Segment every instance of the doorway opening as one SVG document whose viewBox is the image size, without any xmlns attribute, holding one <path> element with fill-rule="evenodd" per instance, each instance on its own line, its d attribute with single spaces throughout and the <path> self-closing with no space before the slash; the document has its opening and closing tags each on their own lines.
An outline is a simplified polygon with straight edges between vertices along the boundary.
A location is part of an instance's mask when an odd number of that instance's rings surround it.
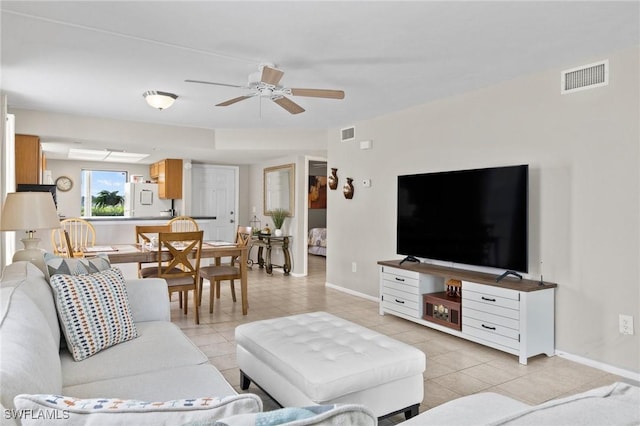
<svg viewBox="0 0 640 426">
<path fill-rule="evenodd" d="M 307 207 L 307 248 L 305 255 L 307 258 L 307 269 L 309 273 L 311 270 L 326 269 L 327 243 L 327 163 L 326 159 L 308 159 L 307 170 L 308 170 Z"/>
</svg>

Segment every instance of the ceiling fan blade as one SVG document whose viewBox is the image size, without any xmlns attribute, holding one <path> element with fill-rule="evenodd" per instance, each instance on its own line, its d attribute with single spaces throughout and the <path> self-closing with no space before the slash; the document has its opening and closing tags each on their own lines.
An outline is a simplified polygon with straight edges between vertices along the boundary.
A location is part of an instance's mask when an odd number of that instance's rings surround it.
<svg viewBox="0 0 640 426">
<path fill-rule="evenodd" d="M 278 98 L 272 99 L 272 100 L 290 113 L 293 114 L 303 113 L 306 110 L 300 106 L 286 97 L 280 97 Z"/>
<path fill-rule="evenodd" d="M 217 106 L 228 106 L 249 98 L 253 97 L 253 95 L 249 95 L 245 96 L 242 96 L 234 98 L 218 104 L 215 105 Z"/>
<path fill-rule="evenodd" d="M 195 83 L 206 84 L 213 85 L 229 87 L 240 88 L 244 86 L 242 86 L 229 84 L 212 82 L 207 81 L 195 80 L 188 79 L 184 82 Z"/>
<path fill-rule="evenodd" d="M 270 85 L 277 86 L 284 73 L 283 71 L 265 66 L 264 66 L 262 71 L 261 82 L 265 83 Z"/>
<path fill-rule="evenodd" d="M 340 90 L 314 89 L 292 88 L 290 93 L 294 96 L 315 97 L 323 98 L 340 99 L 344 99 L 344 91 Z"/>
</svg>

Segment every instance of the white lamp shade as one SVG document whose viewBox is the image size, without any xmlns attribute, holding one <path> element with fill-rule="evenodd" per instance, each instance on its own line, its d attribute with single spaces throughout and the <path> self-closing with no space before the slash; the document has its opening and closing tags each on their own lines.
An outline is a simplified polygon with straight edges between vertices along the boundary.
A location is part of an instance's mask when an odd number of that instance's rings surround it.
<svg viewBox="0 0 640 426">
<path fill-rule="evenodd" d="M 143 95 L 147 103 L 151 106 L 160 110 L 168 108 L 173 105 L 174 101 L 178 96 L 174 94 L 165 92 L 157 91 L 146 91 Z"/>
<path fill-rule="evenodd" d="M 18 192 L 8 194 L 2 207 L 2 215 L 0 221 L 0 229 L 4 231 L 33 231 L 39 229 L 51 229 L 60 227 L 60 222 L 51 193 L 47 192 Z"/>
<path fill-rule="evenodd" d="M 52 195 L 48 192 L 19 192 L 17 193 L 9 193 L 2 207 L 2 215 L 0 219 L 0 231 L 27 231 L 29 237 L 21 239 L 26 249 L 16 251 L 13 256 L 13 261 L 28 261 L 34 264 L 47 276 L 47 269 L 43 257 L 43 251 L 38 246 L 40 239 L 34 237 L 34 231 L 38 229 L 49 229 L 61 227 Z"/>
</svg>

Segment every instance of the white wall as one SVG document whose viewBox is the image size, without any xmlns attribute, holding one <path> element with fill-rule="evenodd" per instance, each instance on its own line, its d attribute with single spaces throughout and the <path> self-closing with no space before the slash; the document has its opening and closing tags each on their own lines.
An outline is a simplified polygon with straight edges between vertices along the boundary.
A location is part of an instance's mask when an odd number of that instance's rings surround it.
<svg viewBox="0 0 640 426">
<path fill-rule="evenodd" d="M 330 284 L 378 298 L 378 260 L 399 258 L 395 251 L 396 177 L 402 174 L 518 164 L 530 164 L 530 276 L 558 283 L 556 295 L 556 346 L 558 350 L 633 372 L 640 372 L 640 340 L 638 336 L 623 336 L 618 333 L 619 313 L 634 315 L 637 331 L 640 312 L 640 210 L 639 51 L 635 48 L 609 55 L 611 73 L 609 86 L 567 95 L 560 95 L 560 70 L 582 64 L 575 63 L 459 96 L 442 100 L 378 118 L 356 123 L 356 142 L 339 142 L 339 128 L 330 132 L 328 167 L 338 167 L 339 190 L 329 191 L 327 280 Z M 354 177 L 355 195 L 351 201 L 343 197 L 341 189 L 346 177 Z M 360 140 L 373 140 L 373 150 L 359 150 Z M 362 178 L 371 178 L 372 188 L 362 188 Z M 605 58 L 585 58 L 582 65 Z M 352 261 L 357 263 L 357 272 L 352 272 Z"/>
</svg>

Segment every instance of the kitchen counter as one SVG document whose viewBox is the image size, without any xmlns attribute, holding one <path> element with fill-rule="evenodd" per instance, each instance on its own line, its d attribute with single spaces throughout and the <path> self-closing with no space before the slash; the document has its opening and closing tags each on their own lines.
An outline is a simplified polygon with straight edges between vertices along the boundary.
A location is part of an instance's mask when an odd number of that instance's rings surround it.
<svg viewBox="0 0 640 426">
<path fill-rule="evenodd" d="M 172 218 L 163 216 L 143 217 L 124 217 L 112 216 L 110 217 L 95 217 L 85 218 L 94 226 L 96 233 L 96 245 L 131 244 L 136 241 L 135 227 L 138 225 L 164 225 Z M 211 232 L 215 228 L 217 220 L 215 216 L 202 216 L 198 217 L 193 217 L 198 224 L 199 228 L 205 231 L 204 239 L 215 239 L 215 234 Z"/>
</svg>

